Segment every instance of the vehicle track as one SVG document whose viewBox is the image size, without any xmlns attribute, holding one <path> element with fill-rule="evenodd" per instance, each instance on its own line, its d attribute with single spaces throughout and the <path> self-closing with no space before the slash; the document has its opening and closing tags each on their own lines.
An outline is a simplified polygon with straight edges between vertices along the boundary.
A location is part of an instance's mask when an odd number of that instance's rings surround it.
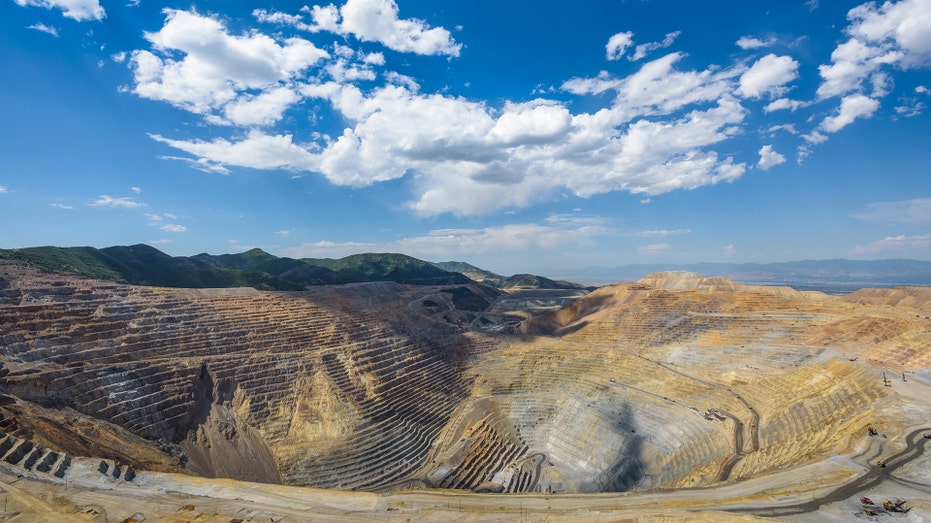
<svg viewBox="0 0 931 523">
<path fill-rule="evenodd" d="M 922 454 L 930 440 L 924 437 L 924 433 L 931 431 L 931 427 L 925 427 L 913 431 L 906 436 L 906 448 L 899 452 L 888 457 L 884 462 L 885 467 L 873 467 L 864 474 L 839 487 L 826 495 L 806 502 L 774 507 L 720 508 L 725 511 L 744 513 L 765 517 L 776 517 L 794 515 L 817 511 L 823 505 L 845 500 L 857 494 L 877 486 L 887 480 L 897 482 L 892 474 L 897 470 Z M 916 485 L 912 485 L 913 488 L 926 489 Z"/>
</svg>

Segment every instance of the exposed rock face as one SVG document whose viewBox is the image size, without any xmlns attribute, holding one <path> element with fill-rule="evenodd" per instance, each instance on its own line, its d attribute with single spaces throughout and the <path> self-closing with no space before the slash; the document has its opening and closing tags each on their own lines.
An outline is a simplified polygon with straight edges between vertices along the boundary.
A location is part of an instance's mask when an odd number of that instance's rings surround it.
<svg viewBox="0 0 931 523">
<path fill-rule="evenodd" d="M 838 299 L 784 288 L 750 287 L 691 274 L 652 275 L 637 283 L 604 287 L 563 307 L 530 317 L 507 334 L 477 334 L 466 329 L 476 314 L 460 308 L 466 287 L 414 287 L 383 283 L 327 287 L 305 292 L 262 292 L 251 289 L 191 290 L 128 286 L 26 272 L 0 285 L 0 429 L 0 459 L 58 470 L 66 455 L 97 456 L 136 470 L 182 471 L 199 475 L 332 488 L 380 491 L 412 486 L 464 489 L 485 492 L 596 492 L 698 486 L 739 479 L 861 450 L 866 425 L 887 429 L 927 418 L 931 406 L 908 406 L 883 383 L 881 371 L 928 373 L 931 321 L 915 312 L 928 304 L 921 292 L 886 290 Z"/>
<path fill-rule="evenodd" d="M 94 420 L 80 438 L 91 439 L 98 426 L 122 442 L 96 452 L 144 468 L 175 470 L 182 468 L 202 475 L 342 488 L 378 488 L 399 478 L 419 464 L 456 405 L 468 395 L 469 386 L 460 369 L 471 342 L 450 322 L 431 319 L 436 312 L 417 305 L 419 297 L 429 291 L 437 308 L 443 301 L 442 292 L 385 284 L 360 285 L 295 294 L 261 292 L 250 289 L 220 290 L 186 290 L 121 286 L 71 278 L 27 276 L 8 285 L 0 311 L 5 375 L 1 388 L 17 400 L 6 408 L 32 438 L 56 441 L 65 429 L 60 421 L 41 416 L 44 412 L 70 408 L 80 420 Z M 63 439 L 59 446 L 75 452 L 88 452 L 90 444 L 74 445 Z M 454 309 L 445 314 L 456 321 Z"/>
</svg>

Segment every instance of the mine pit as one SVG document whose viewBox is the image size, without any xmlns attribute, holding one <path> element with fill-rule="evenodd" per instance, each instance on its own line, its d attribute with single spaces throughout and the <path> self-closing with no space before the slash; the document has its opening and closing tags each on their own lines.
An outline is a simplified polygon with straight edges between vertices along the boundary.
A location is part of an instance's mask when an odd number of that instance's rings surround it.
<svg viewBox="0 0 931 523">
<path fill-rule="evenodd" d="M 727 488 L 846 456 L 845 466 L 878 458 L 904 446 L 905 433 L 931 419 L 928 392 L 931 332 L 919 310 L 928 310 L 927 296 L 901 289 L 835 296 L 786 288 L 744 286 L 689 274 L 662 274 L 585 293 L 510 296 L 484 311 L 456 308 L 470 290 L 465 286 L 414 286 L 386 283 L 323 287 L 301 292 L 143 287 L 31 272 L 7 281 L 0 297 L 0 431 L 0 463 L 5 474 L 53 485 L 85 480 L 114 489 L 123 484 L 147 485 L 159 478 L 218 478 L 267 484 L 271 488 L 304 487 L 391 496 L 422 492 L 479 494 L 513 500 L 572 500 L 574 495 L 637 494 Z M 927 484 L 925 460 L 902 469 L 914 484 Z M 907 373 L 912 380 L 890 386 L 882 377 Z M 875 426 L 889 439 L 867 433 Z"/>
</svg>

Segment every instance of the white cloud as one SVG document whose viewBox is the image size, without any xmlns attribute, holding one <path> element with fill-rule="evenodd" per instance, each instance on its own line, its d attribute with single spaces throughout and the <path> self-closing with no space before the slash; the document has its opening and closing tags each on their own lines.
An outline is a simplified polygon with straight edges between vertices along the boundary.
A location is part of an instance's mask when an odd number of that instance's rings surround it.
<svg viewBox="0 0 931 523">
<path fill-rule="evenodd" d="M 823 143 L 827 141 L 828 137 L 819 131 L 815 130 L 810 133 L 802 135 L 802 138 L 809 144 L 819 144 Z"/>
<path fill-rule="evenodd" d="M 78 21 L 91 20 L 102 20 L 106 15 L 105 11 L 100 5 L 98 0 L 14 0 L 14 2 L 23 7 L 30 6 L 42 7 L 48 9 L 58 8 L 62 10 L 64 16 Z"/>
<path fill-rule="evenodd" d="M 609 60 L 618 60 L 625 54 L 627 49 L 633 42 L 632 37 L 634 33 L 629 31 L 627 32 L 620 32 L 610 37 L 606 46 L 606 58 Z"/>
<path fill-rule="evenodd" d="M 236 100 L 225 105 L 223 111 L 225 119 L 233 124 L 243 126 L 251 126 L 258 125 L 265 126 L 274 124 L 281 119 L 284 111 L 290 106 L 300 100 L 300 96 L 291 89 L 283 87 L 267 90 L 258 95 L 243 94 Z"/>
<path fill-rule="evenodd" d="M 763 170 L 769 170 L 769 169 L 785 162 L 786 160 L 784 156 L 774 150 L 772 145 L 764 145 L 759 151 L 760 158 L 758 163 L 758 167 Z"/>
<path fill-rule="evenodd" d="M 253 15 L 261 22 L 292 26 L 300 30 L 312 32 L 326 31 L 342 35 L 352 35 L 362 41 L 377 42 L 396 51 L 427 55 L 439 55 L 458 56 L 462 46 L 454 41 L 449 31 L 441 27 L 431 28 L 424 20 L 399 18 L 399 7 L 393 0 L 348 0 L 341 8 L 331 4 L 324 6 L 302 7 L 301 11 L 310 15 L 312 23 L 307 23 L 302 15 L 294 15 L 261 9 L 254 10 Z"/>
<path fill-rule="evenodd" d="M 796 129 L 795 124 L 788 123 L 790 124 L 785 124 L 773 125 L 766 129 L 766 132 L 772 134 L 776 133 L 777 131 L 781 131 L 786 132 L 793 135 L 800 135 L 799 131 Z"/>
<path fill-rule="evenodd" d="M 185 159 L 197 162 L 210 171 L 225 174 L 229 172 L 225 165 L 231 165 L 259 169 L 267 169 L 316 170 L 319 161 L 305 149 L 293 143 L 291 135 L 268 135 L 256 130 L 249 132 L 245 138 L 237 142 L 232 142 L 219 138 L 210 142 L 202 141 L 185 141 L 168 139 L 158 135 L 149 135 L 155 140 L 199 157 L 197 160 Z"/>
<path fill-rule="evenodd" d="M 141 97 L 164 101 L 193 113 L 207 115 L 232 103 L 230 111 L 237 115 L 240 110 L 245 121 L 276 121 L 287 106 L 285 93 L 279 91 L 281 84 L 296 80 L 304 71 L 329 55 L 309 41 L 297 38 L 289 38 L 280 43 L 266 35 L 254 32 L 241 36 L 231 35 L 219 20 L 193 12 L 165 9 L 166 22 L 158 32 L 144 34 L 156 53 L 139 49 L 132 53 L 130 62 L 134 73 L 134 92 Z M 270 112 L 260 118 L 253 113 L 263 107 Z M 255 91 L 275 93 L 254 96 Z"/>
<path fill-rule="evenodd" d="M 819 66 L 819 70 L 823 80 L 817 91 L 819 98 L 826 98 L 843 95 L 849 92 L 862 89 L 863 81 L 878 71 L 884 64 L 893 64 L 901 59 L 900 53 L 887 47 L 874 46 L 856 39 L 851 39 L 840 45 L 831 54 L 832 64 Z"/>
<path fill-rule="evenodd" d="M 852 9 L 848 14 L 848 18 L 853 22 L 849 30 L 849 34 L 880 46 L 892 46 L 902 54 L 898 64 L 905 68 L 927 66 L 931 57 L 931 4 L 926 0 L 903 0 L 898 2 L 887 1 L 881 5 L 866 3 Z"/>
<path fill-rule="evenodd" d="M 926 235 L 918 235 L 908 236 L 904 235 L 890 236 L 863 246 L 856 246 L 854 250 L 854 254 L 861 255 L 866 254 L 875 255 L 883 253 L 894 253 L 899 254 L 917 251 L 922 251 L 926 255 L 928 249 L 931 249 L 931 234 Z"/>
<path fill-rule="evenodd" d="M 596 94 L 613 89 L 617 94 L 614 104 L 616 110 L 612 113 L 599 113 L 605 117 L 612 116 L 619 117 L 621 122 L 643 115 L 654 114 L 668 114 L 691 104 L 718 100 L 734 90 L 733 79 L 740 72 L 736 70 L 720 70 L 714 67 L 701 71 L 677 71 L 675 65 L 685 56 L 681 53 L 670 54 L 645 64 L 635 73 L 625 78 L 613 78 L 604 71 L 594 79 L 576 78 L 570 79 L 563 84 L 562 89 L 575 94 Z"/>
<path fill-rule="evenodd" d="M 290 235 L 292 231 L 288 230 L 278 230 L 280 231 L 276 231 L 275 233 L 277 236 L 286 237 Z"/>
<path fill-rule="evenodd" d="M 57 38 L 59 36 L 57 28 L 40 23 L 37 23 L 27 27 L 28 28 L 49 34 Z"/>
<path fill-rule="evenodd" d="M 320 241 L 283 249 L 283 255 L 294 258 L 340 257 L 361 252 L 401 252 L 421 259 L 436 260 L 497 253 L 533 251 L 537 252 L 556 251 L 560 252 L 592 244 L 595 237 L 612 234 L 613 229 L 597 223 L 563 223 L 558 221 L 544 225 L 531 223 L 512 224 L 496 227 L 469 229 L 438 229 L 419 236 L 408 237 L 382 243 L 344 242 Z"/>
<path fill-rule="evenodd" d="M 691 234 L 692 230 L 687 228 L 685 229 L 678 229 L 668 230 L 664 229 L 660 230 L 649 230 L 628 234 L 627 236 L 643 238 L 649 238 L 675 236 L 686 234 Z"/>
<path fill-rule="evenodd" d="M 137 201 L 132 198 L 122 197 L 114 198 L 108 195 L 100 195 L 97 200 L 95 200 L 88 205 L 98 207 L 123 208 L 135 208 L 146 207 L 147 205 Z"/>
<path fill-rule="evenodd" d="M 167 155 L 159 155 L 157 159 L 180 161 L 188 164 L 192 168 L 207 173 L 214 173 L 228 175 L 232 172 L 223 165 L 208 158 L 203 157 L 194 159 L 194 158 L 183 157 Z M 153 138 L 158 135 L 149 135 Z"/>
<path fill-rule="evenodd" d="M 140 187 L 134 186 L 130 188 L 132 192 L 134 192 L 135 194 L 139 194 L 143 191 L 142 190 Z"/>
<path fill-rule="evenodd" d="M 789 110 L 793 112 L 806 105 L 804 102 L 785 98 L 779 98 L 764 107 L 764 112 L 768 113 L 779 110 Z"/>
<path fill-rule="evenodd" d="M 260 22 L 265 23 L 270 23 L 291 26 L 301 30 L 311 31 L 316 29 L 312 25 L 305 23 L 301 15 L 294 15 L 276 11 L 270 11 L 263 9 L 255 9 L 252 13 L 255 18 Z"/>
<path fill-rule="evenodd" d="M 561 105 L 543 100 L 536 100 L 525 104 L 508 104 L 489 132 L 490 137 L 503 144 L 512 144 L 542 142 L 551 142 L 568 131 L 573 119 L 568 110 Z"/>
<path fill-rule="evenodd" d="M 736 249 L 733 244 L 729 244 L 723 248 L 725 258 L 726 258 L 730 259 L 734 257 L 736 253 Z"/>
<path fill-rule="evenodd" d="M 523 103 L 507 103 L 497 110 L 479 102 L 438 94 L 420 94 L 401 85 L 387 85 L 365 92 L 353 85 L 330 82 L 303 86 L 300 95 L 327 101 L 348 123 L 340 136 L 319 138 L 315 144 L 297 144 L 290 135 L 275 135 L 252 130 L 244 138 L 183 141 L 152 134 L 152 138 L 196 156 L 185 160 L 204 170 L 227 172 L 229 166 L 319 172 L 334 184 L 359 187 L 408 176 L 416 193 L 410 207 L 421 214 L 453 213 L 471 216 L 535 203 L 566 189 L 581 197 L 618 190 L 649 195 L 737 180 L 747 167 L 706 148 L 737 134 L 747 112 L 732 95 L 739 72 L 714 68 L 703 71 L 678 71 L 674 66 L 682 55 L 675 53 L 644 65 L 627 78 L 605 79 L 617 93 L 613 106 L 594 113 L 571 114 L 563 104 L 541 99 Z M 583 94 L 593 89 L 585 79 L 567 82 L 566 88 Z M 704 109 L 681 113 L 682 108 L 701 103 Z"/>
<path fill-rule="evenodd" d="M 908 118 L 921 115 L 926 107 L 924 103 L 914 98 L 902 97 L 899 101 L 899 105 L 895 106 L 894 109 L 896 113 Z"/>
<path fill-rule="evenodd" d="M 65 210 L 73 210 L 74 208 L 73 206 L 57 203 L 50 203 L 49 206 Z"/>
<path fill-rule="evenodd" d="M 775 43 L 775 39 L 769 36 L 766 40 L 748 36 L 742 36 L 737 40 L 736 45 L 742 49 L 749 50 L 757 49 L 767 47 Z"/>
<path fill-rule="evenodd" d="M 185 226 L 176 224 L 167 224 L 165 225 L 158 228 L 164 231 L 170 232 L 177 233 L 187 232 L 188 229 Z"/>
<path fill-rule="evenodd" d="M 651 255 L 664 253 L 670 250 L 673 247 L 667 243 L 658 243 L 639 247 L 636 249 L 639 254 L 644 255 Z"/>
<path fill-rule="evenodd" d="M 8 192 L 8 189 L 4 186 L 0 186 L 0 194 L 3 194 Z"/>
<path fill-rule="evenodd" d="M 844 97 L 836 115 L 827 117 L 823 120 L 820 127 L 826 131 L 832 133 L 837 131 L 850 124 L 858 118 L 870 118 L 879 106 L 879 101 L 860 94 L 845 96 Z"/>
<path fill-rule="evenodd" d="M 632 61 L 637 61 L 643 58 L 652 51 L 670 47 L 681 33 L 681 31 L 675 31 L 667 34 L 661 42 L 653 42 L 637 45 L 634 52 L 628 59 Z"/>
<path fill-rule="evenodd" d="M 153 245 L 163 245 L 172 243 L 172 240 L 166 239 L 160 239 L 158 240 L 151 240 L 147 242 L 148 244 Z"/>
<path fill-rule="evenodd" d="M 853 214 L 854 217 L 864 222 L 889 224 L 890 223 L 901 223 L 913 225 L 931 225 L 931 198 L 918 198 L 909 200 L 873 203 L 868 205 L 865 211 Z"/>
<path fill-rule="evenodd" d="M 342 20 L 339 26 L 339 33 L 352 34 L 361 40 L 378 42 L 393 50 L 426 55 L 440 54 L 458 57 L 462 44 L 455 43 L 448 30 L 441 27 L 431 28 L 423 20 L 398 18 L 399 8 L 393 0 L 348 0 L 339 10 Z"/>
<path fill-rule="evenodd" d="M 889 66 L 905 69 L 927 66 L 931 61 L 931 4 L 926 0 L 904 0 L 897 2 L 887 1 L 880 5 L 872 2 L 863 4 L 850 10 L 847 15 L 850 25 L 845 31 L 851 38 L 836 48 L 831 57 L 832 64 L 819 66 L 823 81 L 818 90 L 818 95 L 823 98 L 841 95 L 862 89 L 863 82 L 869 78 L 876 88 L 876 75 L 881 73 L 881 68 Z"/>
<path fill-rule="evenodd" d="M 750 98 L 759 98 L 765 95 L 779 95 L 786 91 L 785 85 L 798 77 L 798 62 L 787 56 L 778 56 L 774 54 L 768 54 L 755 62 L 740 78 L 737 92 L 742 96 Z"/>
</svg>

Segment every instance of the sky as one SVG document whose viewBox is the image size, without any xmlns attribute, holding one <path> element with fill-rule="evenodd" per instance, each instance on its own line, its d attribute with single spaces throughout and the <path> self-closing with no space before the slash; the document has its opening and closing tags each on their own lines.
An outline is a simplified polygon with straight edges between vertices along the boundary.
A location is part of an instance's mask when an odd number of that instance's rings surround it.
<svg viewBox="0 0 931 523">
<path fill-rule="evenodd" d="M 590 268 L 642 263 L 767 262 L 813 259 L 931 258 L 931 0 L 899 0 L 894 2 L 618 0 L 548 1 L 344 0 L 337 3 L 119 0 L 0 0 L 0 247 L 149 244 L 171 255 L 237 253 L 256 247 L 281 257 L 339 257 L 362 252 L 399 252 L 429 261 L 464 261 L 501 274 L 526 273 L 572 278 Z"/>
</svg>

